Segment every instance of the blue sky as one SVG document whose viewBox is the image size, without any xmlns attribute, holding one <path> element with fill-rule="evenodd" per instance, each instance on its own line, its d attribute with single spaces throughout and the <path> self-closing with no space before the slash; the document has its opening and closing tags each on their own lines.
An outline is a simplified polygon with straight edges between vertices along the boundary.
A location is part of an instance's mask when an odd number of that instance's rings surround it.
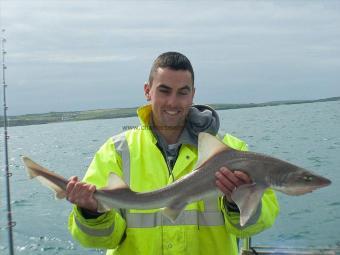
<svg viewBox="0 0 340 255">
<path fill-rule="evenodd" d="M 179 51 L 186 55 L 191 61 L 194 67 L 196 79 L 196 103 L 242 103 L 292 99 L 311 99 L 340 96 L 340 1 L 150 1 L 73 1 L 1 0 L 1 27 L 6 29 L 7 67 L 9 115 L 55 111 L 68 111 L 107 108 L 132 107 L 144 104 L 143 85 L 147 79 L 152 62 L 160 53 L 167 51 Z"/>
</svg>

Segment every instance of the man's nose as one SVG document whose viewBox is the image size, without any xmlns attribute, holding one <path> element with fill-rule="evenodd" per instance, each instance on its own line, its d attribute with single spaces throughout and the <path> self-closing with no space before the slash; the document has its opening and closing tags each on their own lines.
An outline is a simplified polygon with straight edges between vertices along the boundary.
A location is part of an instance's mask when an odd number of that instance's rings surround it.
<svg viewBox="0 0 340 255">
<path fill-rule="evenodd" d="M 178 102 L 177 95 L 174 93 L 172 93 L 169 97 L 167 101 L 168 105 L 168 106 L 172 107 L 176 107 L 178 106 Z"/>
</svg>

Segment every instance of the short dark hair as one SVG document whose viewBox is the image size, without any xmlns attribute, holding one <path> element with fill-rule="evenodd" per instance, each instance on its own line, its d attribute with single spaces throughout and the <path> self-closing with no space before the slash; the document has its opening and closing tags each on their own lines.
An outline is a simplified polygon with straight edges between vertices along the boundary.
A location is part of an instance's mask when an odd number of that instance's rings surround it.
<svg viewBox="0 0 340 255">
<path fill-rule="evenodd" d="M 191 64 L 188 58 L 184 55 L 180 53 L 176 52 L 165 52 L 158 56 L 153 63 L 150 73 L 149 78 L 149 82 L 150 86 L 153 80 L 154 76 L 154 75 L 157 71 L 158 68 L 168 68 L 174 70 L 186 70 L 190 72 L 192 77 L 192 83 L 194 86 L 194 72 Z"/>
</svg>

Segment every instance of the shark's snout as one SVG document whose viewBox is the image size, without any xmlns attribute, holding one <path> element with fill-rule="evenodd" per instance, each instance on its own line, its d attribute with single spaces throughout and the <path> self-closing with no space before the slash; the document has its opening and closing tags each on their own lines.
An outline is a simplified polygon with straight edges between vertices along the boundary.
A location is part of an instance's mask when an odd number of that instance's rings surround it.
<svg viewBox="0 0 340 255">
<path fill-rule="evenodd" d="M 320 177 L 319 183 L 320 187 L 325 187 L 331 184 L 331 180 L 328 179 L 324 177 Z"/>
</svg>

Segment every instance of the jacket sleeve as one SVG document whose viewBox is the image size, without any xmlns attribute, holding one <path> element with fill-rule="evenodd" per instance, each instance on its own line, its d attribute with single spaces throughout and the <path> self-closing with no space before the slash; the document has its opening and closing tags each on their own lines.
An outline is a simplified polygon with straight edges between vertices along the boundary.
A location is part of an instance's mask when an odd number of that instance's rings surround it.
<svg viewBox="0 0 340 255">
<path fill-rule="evenodd" d="M 255 214 L 251 220 L 250 218 L 250 223 L 245 226 L 241 227 L 239 223 L 240 221 L 240 216 L 239 212 L 231 211 L 228 210 L 226 205 L 224 199 L 221 198 L 220 202 L 225 221 L 226 227 L 231 233 L 241 238 L 245 238 L 256 234 L 272 226 L 279 212 L 279 205 L 275 193 L 272 189 L 267 189 L 263 195 L 260 206 Z M 241 140 L 231 135 L 228 134 L 223 137 L 223 142 L 234 149 L 245 151 L 249 150 L 248 149 L 247 144 Z"/>
<path fill-rule="evenodd" d="M 79 243 L 86 247 L 109 249 L 116 248 L 121 241 L 124 235 L 126 227 L 126 223 L 118 210 L 112 210 L 99 216 L 98 218 L 86 219 L 82 214 L 81 209 L 76 206 L 75 205 L 69 217 L 68 227 L 71 234 Z M 97 188 L 106 187 L 109 174 L 112 172 L 116 173 L 118 176 L 122 176 L 122 161 L 121 157 L 115 148 L 113 140 L 111 138 L 98 150 L 87 171 L 83 181 L 89 183 L 96 185 Z"/>
</svg>

